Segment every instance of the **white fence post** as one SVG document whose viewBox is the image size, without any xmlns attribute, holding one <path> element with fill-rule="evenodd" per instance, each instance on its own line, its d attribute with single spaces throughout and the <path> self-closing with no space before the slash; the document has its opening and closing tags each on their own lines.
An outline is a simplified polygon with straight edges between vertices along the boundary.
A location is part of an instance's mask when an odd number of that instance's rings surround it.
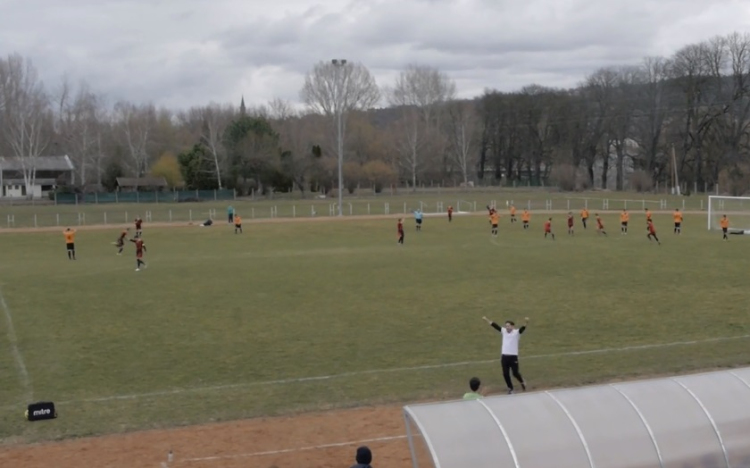
<svg viewBox="0 0 750 468">
<path fill-rule="evenodd" d="M 389 215 L 389 203 L 385 203 L 384 206 L 384 213 L 385 215 Z"/>
<path fill-rule="evenodd" d="M 567 202 L 567 210 L 570 211 L 570 199 L 568 199 Z"/>
<path fill-rule="evenodd" d="M 60 224 L 60 216 L 58 212 L 56 215 L 56 226 L 59 226 Z M 105 215 L 106 217 L 106 214 Z"/>
<path fill-rule="evenodd" d="M 189 220 L 191 223 L 193 219 L 192 216 L 192 209 L 190 209 L 189 212 Z"/>
<path fill-rule="evenodd" d="M 169 222 L 172 222 L 172 212 L 171 208 L 168 212 L 169 220 Z"/>
<path fill-rule="evenodd" d="M 103 214 L 104 220 L 104 224 L 107 225 L 107 214 L 105 211 Z"/>
<path fill-rule="evenodd" d="M 314 205 L 312 205 L 311 208 L 311 217 L 315 217 L 316 215 L 316 213 Z"/>
<path fill-rule="evenodd" d="M 553 200 L 550 199 L 546 200 L 546 211 L 552 211 L 552 201 Z"/>
<path fill-rule="evenodd" d="M 254 219 L 255 217 L 254 211 L 254 207 L 252 207 L 251 210 L 251 219 Z"/>
<path fill-rule="evenodd" d="M 370 203 L 368 203 L 367 206 L 367 211 L 368 217 L 371 213 L 370 206 Z"/>
<path fill-rule="evenodd" d="M 348 203 L 349 207 L 350 216 L 353 215 L 353 207 L 352 203 Z"/>
<path fill-rule="evenodd" d="M 35 228 L 38 227 L 37 220 L 37 215 L 35 212 L 34 217 L 34 226 Z"/>
<path fill-rule="evenodd" d="M 407 204 L 408 203 L 404 202 L 403 211 L 404 214 L 408 213 L 407 212 Z"/>
</svg>

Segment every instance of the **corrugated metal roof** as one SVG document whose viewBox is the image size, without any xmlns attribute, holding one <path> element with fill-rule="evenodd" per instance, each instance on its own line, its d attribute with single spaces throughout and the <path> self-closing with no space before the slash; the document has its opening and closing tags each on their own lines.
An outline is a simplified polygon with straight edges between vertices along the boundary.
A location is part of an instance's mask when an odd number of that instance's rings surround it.
<svg viewBox="0 0 750 468">
<path fill-rule="evenodd" d="M 30 164 L 35 163 L 36 171 L 70 171 L 74 170 L 74 166 L 68 155 L 62 156 L 43 156 L 35 158 L 30 158 L 26 161 L 27 167 L 34 167 Z M 19 171 L 23 170 L 23 165 L 20 158 L 12 157 L 0 157 L 0 169 L 4 171 Z"/>
</svg>

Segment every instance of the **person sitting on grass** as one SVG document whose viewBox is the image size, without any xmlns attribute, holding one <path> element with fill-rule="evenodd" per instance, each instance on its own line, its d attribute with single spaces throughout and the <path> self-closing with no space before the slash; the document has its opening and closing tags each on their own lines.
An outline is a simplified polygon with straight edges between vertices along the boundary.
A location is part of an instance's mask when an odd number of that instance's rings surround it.
<svg viewBox="0 0 750 468">
<path fill-rule="evenodd" d="M 476 377 L 471 377 L 469 384 L 471 392 L 464 393 L 463 400 L 474 400 L 481 399 L 485 396 L 483 394 L 484 392 L 480 390 L 481 383 L 480 379 Z"/>
<path fill-rule="evenodd" d="M 362 446 L 357 449 L 355 458 L 356 464 L 350 468 L 372 468 L 370 464 L 372 461 L 372 454 L 370 449 L 366 446 Z"/>
</svg>

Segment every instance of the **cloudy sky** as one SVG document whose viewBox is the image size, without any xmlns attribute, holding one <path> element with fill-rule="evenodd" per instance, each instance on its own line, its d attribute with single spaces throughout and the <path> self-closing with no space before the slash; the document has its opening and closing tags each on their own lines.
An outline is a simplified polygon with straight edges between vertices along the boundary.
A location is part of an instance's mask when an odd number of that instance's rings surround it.
<svg viewBox="0 0 750 468">
<path fill-rule="evenodd" d="M 297 101 L 304 74 L 316 61 L 340 58 L 361 62 L 370 68 L 382 86 L 392 83 L 399 70 L 411 62 L 438 67 L 455 79 L 461 97 L 477 96 L 486 86 L 510 92 L 530 83 L 561 87 L 572 86 L 600 66 L 637 63 L 646 55 L 669 55 L 684 45 L 731 32 L 750 30 L 750 1 L 734 0 L 273 0 L 0 0 L 0 55 L 16 52 L 33 60 L 48 87 L 53 88 L 65 74 L 74 82 L 82 80 L 112 100 L 122 99 L 180 108 L 212 102 L 237 102 L 242 94 L 249 104 L 262 104 L 275 97 Z"/>
</svg>

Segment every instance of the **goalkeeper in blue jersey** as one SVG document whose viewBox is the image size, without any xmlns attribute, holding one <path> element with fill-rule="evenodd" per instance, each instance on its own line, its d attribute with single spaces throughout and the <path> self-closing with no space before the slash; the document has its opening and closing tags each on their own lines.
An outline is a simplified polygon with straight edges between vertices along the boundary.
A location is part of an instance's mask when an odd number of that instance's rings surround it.
<svg viewBox="0 0 750 468">
<path fill-rule="evenodd" d="M 415 217 L 416 229 L 417 231 L 421 231 L 422 224 L 423 220 L 423 214 L 421 210 L 417 210 L 413 212 Z"/>
</svg>

